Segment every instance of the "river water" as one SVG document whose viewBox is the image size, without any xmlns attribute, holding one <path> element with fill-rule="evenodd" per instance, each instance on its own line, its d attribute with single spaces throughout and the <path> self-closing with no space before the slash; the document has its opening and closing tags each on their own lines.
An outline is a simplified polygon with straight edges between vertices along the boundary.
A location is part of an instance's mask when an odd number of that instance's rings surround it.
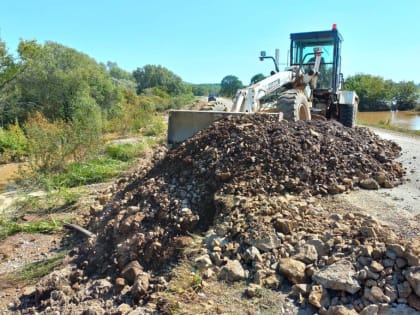
<svg viewBox="0 0 420 315">
<path fill-rule="evenodd" d="M 379 123 L 383 123 L 392 125 L 396 127 L 399 127 L 411 130 L 420 130 L 420 112 L 398 111 L 387 111 L 383 112 L 359 112 L 358 117 L 359 121 L 375 124 Z"/>
</svg>

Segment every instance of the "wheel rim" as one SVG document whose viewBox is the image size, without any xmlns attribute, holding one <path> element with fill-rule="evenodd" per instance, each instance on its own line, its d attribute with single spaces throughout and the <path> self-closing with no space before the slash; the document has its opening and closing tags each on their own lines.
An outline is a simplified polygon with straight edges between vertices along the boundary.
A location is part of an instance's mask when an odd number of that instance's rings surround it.
<svg viewBox="0 0 420 315">
<path fill-rule="evenodd" d="M 309 118 L 308 113 L 304 104 L 299 104 L 298 111 L 298 116 L 299 120 L 309 120 Z"/>
</svg>

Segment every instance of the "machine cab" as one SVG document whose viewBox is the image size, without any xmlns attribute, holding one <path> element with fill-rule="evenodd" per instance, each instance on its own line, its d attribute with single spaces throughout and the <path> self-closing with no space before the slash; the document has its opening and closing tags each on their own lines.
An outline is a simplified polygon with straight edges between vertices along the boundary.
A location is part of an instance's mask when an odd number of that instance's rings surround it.
<svg viewBox="0 0 420 315">
<path fill-rule="evenodd" d="M 315 60 L 315 56 L 314 52 L 318 47 L 322 47 L 321 56 L 321 61 L 317 83 L 316 90 L 327 90 L 337 92 L 340 88 L 340 82 L 341 56 L 340 52 L 341 48 L 341 43 L 343 39 L 341 35 L 334 24 L 332 29 L 327 31 L 310 32 L 302 33 L 292 33 L 290 36 L 291 40 L 290 55 L 290 61 L 291 65 L 296 65 L 301 67 L 305 72 L 309 71 L 314 64 Z"/>
</svg>

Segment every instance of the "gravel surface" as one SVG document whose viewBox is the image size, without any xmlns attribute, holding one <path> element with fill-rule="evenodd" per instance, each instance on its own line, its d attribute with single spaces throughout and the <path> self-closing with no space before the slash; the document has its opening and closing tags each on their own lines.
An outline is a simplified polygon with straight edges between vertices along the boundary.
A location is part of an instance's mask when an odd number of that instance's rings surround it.
<svg viewBox="0 0 420 315">
<path fill-rule="evenodd" d="M 406 172 L 405 179 L 402 184 L 391 189 L 371 190 L 359 190 L 348 194 L 337 196 L 337 199 L 344 200 L 357 207 L 392 225 L 394 229 L 406 238 L 416 237 L 420 237 L 420 231 L 419 227 L 420 223 L 420 137 L 414 135 L 370 127 L 374 132 L 382 138 L 394 141 L 402 148 L 400 157 L 396 160 L 401 162 Z"/>
</svg>

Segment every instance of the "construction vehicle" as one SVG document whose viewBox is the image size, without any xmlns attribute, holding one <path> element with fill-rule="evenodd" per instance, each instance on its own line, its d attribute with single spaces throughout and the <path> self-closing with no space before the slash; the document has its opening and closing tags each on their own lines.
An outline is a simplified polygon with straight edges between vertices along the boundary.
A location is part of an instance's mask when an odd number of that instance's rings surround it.
<svg viewBox="0 0 420 315">
<path fill-rule="evenodd" d="M 358 95 L 353 91 L 343 91 L 343 75 L 341 71 L 341 46 L 343 39 L 334 23 L 331 30 L 290 34 L 291 43 L 289 64 L 284 71 L 279 71 L 278 53 L 275 57 L 268 56 L 262 51 L 259 60 L 273 59 L 275 68 L 268 77 L 243 89 L 238 90 L 234 98 L 231 108 L 224 111 L 207 110 L 203 111 L 179 110 L 169 111 L 168 130 L 168 144 L 171 145 L 183 141 L 208 126 L 216 120 L 221 119 L 229 115 L 237 115 L 255 113 L 278 113 L 280 118 L 292 121 L 318 119 L 334 119 L 349 127 L 355 127 L 358 102 Z"/>
</svg>

